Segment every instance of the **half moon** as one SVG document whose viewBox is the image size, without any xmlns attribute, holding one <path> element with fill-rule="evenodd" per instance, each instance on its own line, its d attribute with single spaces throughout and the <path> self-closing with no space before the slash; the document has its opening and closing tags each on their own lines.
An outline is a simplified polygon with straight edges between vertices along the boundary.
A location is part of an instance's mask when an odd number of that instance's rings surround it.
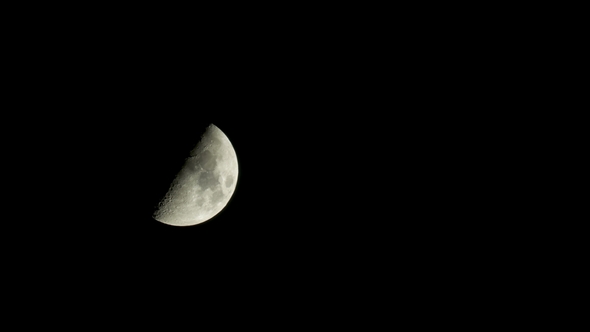
<svg viewBox="0 0 590 332">
<path fill-rule="evenodd" d="M 214 217 L 226 206 L 235 191 L 238 175 L 238 165 L 236 153 L 227 136 L 215 125 L 211 124 L 207 128 L 197 145 L 190 153 L 183 166 L 174 179 L 167 193 L 159 203 L 153 215 L 154 219 L 163 223 L 175 226 L 190 226 L 204 222 Z"/>
</svg>

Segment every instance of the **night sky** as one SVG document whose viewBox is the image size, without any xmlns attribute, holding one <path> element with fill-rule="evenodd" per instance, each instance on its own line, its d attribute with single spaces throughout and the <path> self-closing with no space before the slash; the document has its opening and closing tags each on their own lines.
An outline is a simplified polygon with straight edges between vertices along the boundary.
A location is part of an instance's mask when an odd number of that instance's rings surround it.
<svg viewBox="0 0 590 332">
<path fill-rule="evenodd" d="M 413 123 L 406 121 L 409 107 L 400 98 L 406 94 L 395 87 L 398 111 L 388 112 L 376 95 L 383 92 L 384 85 L 372 76 L 376 69 L 372 60 L 358 58 L 362 66 L 349 66 L 350 55 L 344 42 L 340 53 L 335 40 L 329 47 L 315 39 L 312 48 L 299 48 L 279 40 L 274 44 L 246 43 L 223 48 L 211 46 L 193 47 L 161 37 L 170 48 L 155 48 L 153 43 L 126 43 L 126 37 L 120 37 L 97 52 L 62 53 L 48 52 L 59 65 L 47 66 L 30 62 L 30 75 L 40 74 L 34 66 L 51 71 L 41 75 L 52 82 L 23 82 L 41 93 L 33 98 L 24 98 L 26 108 L 52 108 L 33 118 L 45 134 L 40 141 L 52 148 L 44 149 L 52 174 L 43 190 L 65 207 L 55 209 L 54 203 L 47 203 L 48 215 L 62 222 L 38 221 L 42 230 L 54 234 L 57 243 L 115 260 L 129 250 L 146 261 L 155 254 L 170 258 L 200 255 L 202 250 L 216 254 L 256 256 L 270 253 L 309 254 L 306 259 L 316 260 L 316 251 L 327 255 L 344 244 L 357 243 L 337 250 L 354 251 L 362 247 L 366 236 L 388 218 L 375 212 L 384 206 L 393 208 L 396 201 L 388 199 L 388 182 L 405 183 L 404 173 L 395 170 L 411 168 L 411 159 L 395 157 L 409 153 L 409 144 L 423 138 L 412 132 Z M 169 227 L 151 219 L 153 209 L 205 127 L 214 123 L 229 137 L 237 153 L 240 171 L 236 192 L 226 209 L 214 219 L 204 224 L 186 228 Z M 407 197 L 407 193 L 393 192 L 395 196 Z"/>
<path fill-rule="evenodd" d="M 435 274 L 459 252 L 467 252 L 460 244 L 468 239 L 474 243 L 485 237 L 470 221 L 478 218 L 477 195 L 471 195 L 478 182 L 461 183 L 458 176 L 481 179 L 477 170 L 484 161 L 471 157 L 474 134 L 462 135 L 461 117 L 442 110 L 471 106 L 467 98 L 456 98 L 444 88 L 451 83 L 447 72 L 432 73 L 428 51 L 402 41 L 408 34 L 386 40 L 376 32 L 357 34 L 355 27 L 338 34 L 332 25 L 323 29 L 275 29 L 270 25 L 249 29 L 168 27 L 142 31 L 137 24 L 127 28 L 83 29 L 65 25 L 62 30 L 28 29 L 32 37 L 15 49 L 11 66 L 16 72 L 6 93 L 16 99 L 11 111 L 18 116 L 3 123 L 5 133 L 16 133 L 4 142 L 9 147 L 20 141 L 13 177 L 27 179 L 18 192 L 19 203 L 5 205 L 19 216 L 18 224 L 5 221 L 5 237 L 29 251 L 25 260 L 16 256 L 14 246 L 4 251 L 14 266 L 36 270 L 30 276 L 45 276 L 39 291 L 70 289 L 68 278 L 87 281 L 86 291 L 97 297 L 104 292 L 117 299 L 119 287 L 147 298 L 155 294 L 178 294 L 194 300 L 206 295 L 220 301 L 240 293 L 243 300 L 264 296 L 272 303 L 299 297 L 313 303 L 320 296 L 337 303 L 343 299 L 379 291 L 393 284 L 403 288 Z M 238 157 L 239 176 L 235 193 L 223 212 L 205 223 L 187 227 L 168 226 L 151 218 L 154 208 L 208 124 L 217 125 L 230 139 Z M 472 237 L 462 237 L 464 230 L 474 230 Z M 391 270 L 397 281 L 390 283 Z M 483 125 L 470 128 L 477 133 Z"/>
</svg>

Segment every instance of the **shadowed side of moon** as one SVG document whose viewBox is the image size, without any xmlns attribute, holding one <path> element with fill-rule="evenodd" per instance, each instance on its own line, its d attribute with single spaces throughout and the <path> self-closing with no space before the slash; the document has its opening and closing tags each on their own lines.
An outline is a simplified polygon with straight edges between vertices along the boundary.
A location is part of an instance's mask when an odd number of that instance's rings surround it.
<svg viewBox="0 0 590 332">
<path fill-rule="evenodd" d="M 226 135 L 217 126 L 211 125 L 207 129 L 196 147 L 191 151 L 182 168 L 173 181 L 168 191 L 159 204 L 153 215 L 154 219 L 166 224 L 178 226 L 188 226 L 198 224 L 208 220 L 220 212 L 228 203 L 235 190 L 238 168 L 237 159 L 234 149 Z"/>
</svg>

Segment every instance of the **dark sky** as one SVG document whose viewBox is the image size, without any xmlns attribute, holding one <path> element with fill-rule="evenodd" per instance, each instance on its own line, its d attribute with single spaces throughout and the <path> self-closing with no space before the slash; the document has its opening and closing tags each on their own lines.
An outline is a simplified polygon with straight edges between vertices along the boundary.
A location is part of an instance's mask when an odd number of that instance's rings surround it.
<svg viewBox="0 0 590 332">
<path fill-rule="evenodd" d="M 52 109 L 34 118 L 46 138 L 41 140 L 52 174 L 44 191 L 65 206 L 56 210 L 53 203 L 47 203 L 48 215 L 63 221 L 56 224 L 45 219 L 38 222 L 69 248 L 70 241 L 86 250 L 118 257 L 117 251 L 132 250 L 142 257 L 158 252 L 164 255 L 192 255 L 198 248 L 210 246 L 220 253 L 254 255 L 283 251 L 287 255 L 295 253 L 327 252 L 350 241 L 364 245 L 365 237 L 390 218 L 375 212 L 382 206 L 393 207 L 397 200 L 389 200 L 389 182 L 406 183 L 404 172 L 411 168 L 413 151 L 407 146 L 423 138 L 411 131 L 414 125 L 405 114 L 410 109 L 399 91 L 384 100 L 375 98 L 384 89 L 380 81 L 374 81 L 370 61 L 362 62 L 363 68 L 351 66 L 336 58 L 337 52 L 305 57 L 299 53 L 283 52 L 269 58 L 263 55 L 275 47 L 259 48 L 259 55 L 237 56 L 230 50 L 209 53 L 197 48 L 184 52 L 171 50 L 145 53 L 127 46 L 121 57 L 90 54 L 73 62 L 59 57 L 61 67 L 53 66 L 51 83 L 36 83 L 31 89 L 38 89 L 42 94 L 26 101 L 33 107 L 52 105 Z M 203 129 L 210 123 L 217 125 L 231 139 L 239 159 L 240 171 L 236 192 L 227 208 L 216 218 L 205 224 L 187 228 L 177 228 L 163 225 L 151 219 L 152 210 L 188 152 L 197 142 Z M 390 113 L 383 105 L 395 101 L 400 109 Z M 71 236 L 72 226 L 84 236 Z M 394 191 L 393 196 L 407 197 L 407 193 Z"/>
<path fill-rule="evenodd" d="M 2 122 L 6 133 L 16 133 L 4 141 L 8 148 L 18 145 L 14 177 L 27 179 L 16 196 L 19 203 L 6 205 L 20 217 L 19 223 L 5 223 L 4 237 L 19 244 L 4 251 L 15 264 L 36 270 L 26 275 L 55 275 L 42 289 L 60 290 L 51 282 L 69 289 L 65 276 L 86 280 L 95 294 L 121 287 L 148 297 L 157 292 L 185 294 L 193 300 L 206 292 L 217 295 L 235 292 L 249 299 L 263 293 L 278 300 L 303 294 L 314 300 L 320 293 L 337 300 L 368 288 L 379 279 L 386 279 L 389 268 L 411 280 L 424 260 L 415 257 L 430 259 L 451 246 L 462 229 L 457 221 L 456 204 L 466 204 L 453 196 L 457 184 L 453 172 L 465 173 L 479 161 L 456 163 L 453 151 L 464 138 L 453 130 L 462 117 L 450 117 L 440 109 L 457 107 L 440 83 L 445 72 L 429 80 L 428 54 L 413 47 L 396 47 L 393 55 L 385 51 L 399 39 L 383 39 L 378 33 L 354 34 L 355 28 L 343 33 L 277 29 L 264 27 L 257 31 L 215 29 L 219 38 L 207 33 L 196 34 L 164 33 L 112 29 L 87 30 L 68 27 L 60 33 L 34 28 L 27 43 L 15 48 L 11 67 L 16 71 L 6 94 L 15 98 L 12 109 L 17 118 Z M 214 123 L 228 136 L 236 151 L 240 169 L 236 190 L 226 209 L 207 223 L 189 227 L 171 227 L 151 219 L 152 210 L 207 125 Z M 12 254 L 20 248 L 30 250 L 25 259 Z"/>
<path fill-rule="evenodd" d="M 87 257 L 78 263 L 126 270 L 131 263 L 146 267 L 189 262 L 214 266 L 257 265 L 264 269 L 286 268 L 292 264 L 324 264 L 324 260 L 340 261 L 353 251 L 366 246 L 366 237 L 387 216 L 375 216 L 375 208 L 385 199 L 379 192 L 384 175 L 377 172 L 374 163 L 385 160 L 388 152 L 371 147 L 380 138 L 378 133 L 366 134 L 366 127 L 373 123 L 335 110 L 325 113 L 314 104 L 330 102 L 317 97 L 294 97 L 292 91 L 279 91 L 268 82 L 262 91 L 244 86 L 239 89 L 226 88 L 213 96 L 198 89 L 180 96 L 157 85 L 147 92 L 130 90 L 115 97 L 107 92 L 97 107 L 90 98 L 66 107 L 80 118 L 72 120 L 69 111 L 57 115 L 58 123 L 54 114 L 45 116 L 52 121 L 52 136 L 43 143 L 52 147 L 42 152 L 47 168 L 39 164 L 34 173 L 51 171 L 41 191 L 48 199 L 43 202 L 42 218 L 26 226 L 26 238 L 43 246 L 47 252 L 69 265 L 75 253 Z M 150 218 L 153 209 L 206 126 L 211 123 L 217 125 L 230 139 L 237 153 L 240 170 L 236 191 L 227 207 L 215 218 L 201 225 L 180 228 L 162 224 Z M 297 99 L 301 105 L 293 105 L 289 98 Z M 82 111 L 84 105 L 91 110 Z M 370 245 L 379 245 L 379 240 Z"/>
</svg>

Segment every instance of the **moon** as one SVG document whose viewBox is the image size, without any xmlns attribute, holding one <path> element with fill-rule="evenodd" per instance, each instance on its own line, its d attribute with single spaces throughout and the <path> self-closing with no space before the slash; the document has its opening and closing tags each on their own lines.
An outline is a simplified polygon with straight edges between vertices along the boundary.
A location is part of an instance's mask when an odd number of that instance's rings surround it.
<svg viewBox="0 0 590 332">
<path fill-rule="evenodd" d="M 235 190 L 238 177 L 238 163 L 235 151 L 228 137 L 215 125 L 211 124 L 207 128 L 195 148 L 191 150 L 189 156 L 171 184 L 168 191 L 159 203 L 153 214 L 154 219 L 165 224 L 176 226 L 189 226 L 202 223 L 212 218 L 225 208 Z"/>
</svg>

